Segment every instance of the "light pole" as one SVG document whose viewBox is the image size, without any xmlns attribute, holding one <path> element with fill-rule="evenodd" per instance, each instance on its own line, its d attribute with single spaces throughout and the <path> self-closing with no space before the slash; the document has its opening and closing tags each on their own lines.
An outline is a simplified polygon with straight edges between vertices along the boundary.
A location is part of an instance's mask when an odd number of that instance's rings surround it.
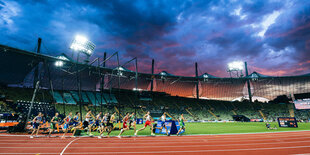
<svg viewBox="0 0 310 155">
<path fill-rule="evenodd" d="M 78 87 L 79 102 L 80 110 L 80 118 L 81 122 L 83 120 L 82 115 L 82 102 L 81 96 L 82 98 L 81 91 L 81 83 L 80 76 L 79 65 L 79 61 L 80 53 L 84 53 L 87 57 L 87 61 L 93 52 L 95 48 L 95 44 L 94 44 L 91 42 L 85 37 L 80 35 L 76 35 L 75 38 L 72 43 L 70 47 L 72 50 L 77 52 L 76 72 L 77 83 Z"/>
</svg>

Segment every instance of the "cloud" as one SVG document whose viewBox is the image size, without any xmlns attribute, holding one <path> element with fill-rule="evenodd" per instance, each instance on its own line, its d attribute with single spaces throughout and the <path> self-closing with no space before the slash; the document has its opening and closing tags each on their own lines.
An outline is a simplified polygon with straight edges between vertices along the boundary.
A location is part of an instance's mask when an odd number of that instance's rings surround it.
<svg viewBox="0 0 310 155">
<path fill-rule="evenodd" d="M 31 0 L 19 1 L 0 1 L 0 29 L 3 33 L 0 37 L 1 43 L 15 47 L 30 50 L 34 49 L 37 37 L 42 37 L 45 47 L 43 53 L 56 55 L 62 52 L 69 53 L 68 47 L 75 34 L 84 34 L 94 42 L 97 46 L 93 57 L 102 57 L 105 51 L 111 54 L 116 51 L 120 52 L 122 62 L 137 56 L 139 61 L 139 70 L 143 72 L 150 72 L 151 59 L 155 59 L 157 71 L 165 70 L 173 74 L 189 76 L 194 75 L 194 63 L 198 62 L 201 74 L 207 72 L 216 76 L 228 76 L 226 69 L 226 64 L 231 61 L 238 60 L 247 61 L 251 70 L 261 72 L 270 75 L 291 75 L 302 74 L 310 72 L 309 59 L 310 35 L 309 31 L 310 25 L 310 2 L 305 0 L 297 1 L 281 0 L 261 1 L 256 0 L 242 1 L 208 1 L 204 0 L 188 1 L 171 0 L 167 1 L 161 0 L 154 1 L 140 0 L 124 0 L 102 1 L 88 0 L 66 1 L 35 1 Z"/>
</svg>

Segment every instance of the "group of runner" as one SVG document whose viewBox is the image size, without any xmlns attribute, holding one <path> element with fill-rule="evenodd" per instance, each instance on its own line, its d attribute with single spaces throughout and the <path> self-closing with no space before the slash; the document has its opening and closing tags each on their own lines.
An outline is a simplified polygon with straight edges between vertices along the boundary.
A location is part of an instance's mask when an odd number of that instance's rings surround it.
<svg viewBox="0 0 310 155">
<path fill-rule="evenodd" d="M 50 137 L 53 131 L 58 130 L 61 125 L 63 132 L 62 138 L 65 138 L 65 135 L 71 130 L 73 136 L 75 135 L 76 131 L 82 129 L 87 130 L 88 136 L 93 136 L 92 131 L 97 130 L 99 134 L 98 138 L 102 138 L 104 132 L 107 132 L 107 138 L 114 128 L 113 124 L 115 120 L 116 111 L 111 115 L 108 113 L 104 114 L 101 112 L 95 116 L 92 113 L 90 109 L 85 116 L 85 119 L 82 123 L 80 120 L 80 113 L 76 112 L 74 116 L 73 116 L 71 111 L 64 119 L 59 118 L 59 113 L 55 113 L 55 116 L 51 119 L 49 128 L 49 132 L 48 137 Z M 155 120 L 151 116 L 149 111 L 143 117 L 145 121 L 144 127 L 136 131 L 136 120 L 135 113 L 126 113 L 122 120 L 123 121 L 121 130 L 117 137 L 121 138 L 121 135 L 126 131 L 133 127 L 135 135 L 138 135 L 138 132 L 144 130 L 148 126 L 150 127 L 152 136 L 155 135 L 154 132 L 152 122 Z M 33 125 L 32 128 L 33 130 L 31 134 L 30 138 L 34 138 L 34 134 L 37 136 L 40 129 L 43 115 L 40 111 L 37 116 L 32 120 Z M 167 135 L 170 136 L 170 135 L 165 124 L 166 120 L 166 112 L 161 117 L 161 127 L 157 127 L 155 128 L 161 130 L 165 129 Z M 179 120 L 180 128 L 177 135 L 183 130 L 185 130 L 184 118 L 182 114 Z"/>
</svg>

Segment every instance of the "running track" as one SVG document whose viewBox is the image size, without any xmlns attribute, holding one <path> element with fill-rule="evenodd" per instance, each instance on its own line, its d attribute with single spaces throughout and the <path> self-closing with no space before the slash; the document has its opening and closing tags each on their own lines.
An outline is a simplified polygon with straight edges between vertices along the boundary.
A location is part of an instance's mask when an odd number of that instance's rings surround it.
<svg viewBox="0 0 310 155">
<path fill-rule="evenodd" d="M 124 137 L 120 139 L 115 137 L 99 139 L 96 137 L 84 137 L 60 139 L 59 137 L 55 138 L 47 138 L 43 137 L 31 139 L 25 136 L 16 136 L 0 135 L 0 154 L 54 154 L 64 154 L 62 155 L 83 154 L 147 154 L 248 154 L 252 155 L 265 154 L 301 154 L 310 153 L 310 131 L 300 131 L 298 132 L 285 132 L 269 133 L 247 134 L 206 135 L 194 136 L 182 136 L 178 137 L 174 136 L 166 137 L 167 136 L 147 137 Z"/>
</svg>

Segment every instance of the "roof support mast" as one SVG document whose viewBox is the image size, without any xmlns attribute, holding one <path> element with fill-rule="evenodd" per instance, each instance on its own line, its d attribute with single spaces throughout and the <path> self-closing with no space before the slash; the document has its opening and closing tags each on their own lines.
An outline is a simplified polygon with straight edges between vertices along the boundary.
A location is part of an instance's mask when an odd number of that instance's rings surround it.
<svg viewBox="0 0 310 155">
<path fill-rule="evenodd" d="M 151 86 L 150 91 L 153 92 L 153 82 L 154 78 L 153 80 L 154 76 L 153 78 L 154 74 L 154 59 L 152 59 L 152 67 L 151 71 L 152 75 L 151 76 Z"/>
<path fill-rule="evenodd" d="M 248 91 L 249 97 L 249 101 L 252 102 L 251 86 L 250 85 L 250 78 L 248 76 L 247 62 L 243 62 L 245 63 L 245 67 L 247 82 Z"/>
<path fill-rule="evenodd" d="M 196 94 L 197 102 L 199 102 L 199 84 L 198 71 L 198 65 L 196 61 L 195 66 L 195 70 L 197 82 L 196 85 Z"/>
<path fill-rule="evenodd" d="M 34 72 L 33 87 L 34 89 L 36 85 L 37 80 L 38 82 L 38 76 L 39 64 L 39 62 L 35 68 Z M 40 38 L 38 38 L 37 49 L 36 53 L 38 53 L 39 55 L 40 52 L 42 39 Z"/>
<path fill-rule="evenodd" d="M 39 88 L 40 81 L 40 77 L 39 79 L 38 76 L 39 63 L 38 63 L 35 69 L 34 78 L 33 85 L 34 91 L 31 102 L 30 107 L 28 111 L 28 112 L 25 123 L 24 129 L 26 129 L 28 120 L 30 119 L 31 115 L 31 110 L 32 110 L 36 95 Z M 38 42 L 37 53 L 40 53 L 41 43 L 42 39 L 40 38 L 38 38 Z"/>
<path fill-rule="evenodd" d="M 102 76 L 100 73 L 101 81 L 100 96 L 101 100 L 99 101 L 101 102 L 100 107 L 100 111 L 103 112 L 103 93 L 105 82 L 105 76 Z M 107 54 L 108 53 L 104 52 L 104 60 L 102 64 L 102 67 L 105 68 L 106 66 Z"/>
</svg>

